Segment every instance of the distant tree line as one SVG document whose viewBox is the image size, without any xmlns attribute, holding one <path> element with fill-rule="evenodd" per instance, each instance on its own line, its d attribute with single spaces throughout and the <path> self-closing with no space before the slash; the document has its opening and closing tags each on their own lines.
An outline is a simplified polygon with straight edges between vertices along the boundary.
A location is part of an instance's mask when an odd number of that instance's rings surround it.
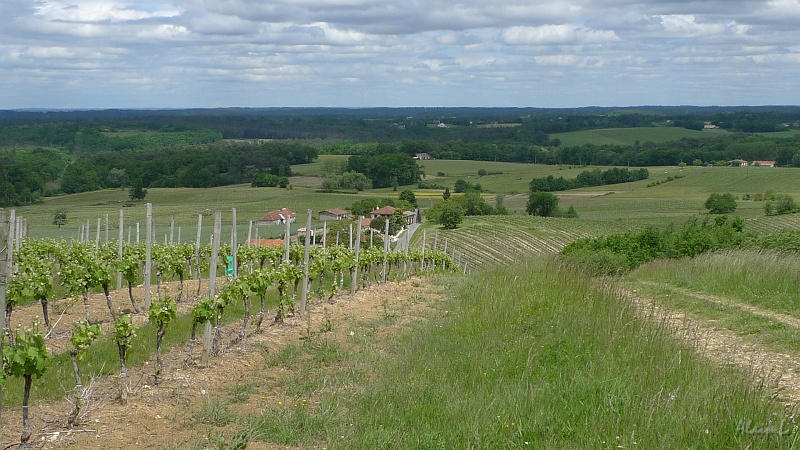
<svg viewBox="0 0 800 450">
<path fill-rule="evenodd" d="M 333 188 L 356 189 L 372 185 L 380 187 L 412 184 L 424 175 L 424 168 L 412 160 L 415 153 L 427 153 L 435 158 L 551 164 L 641 167 L 686 164 L 724 164 L 731 159 L 775 160 L 779 166 L 800 166 L 800 138 L 757 135 L 751 133 L 799 129 L 800 107 L 683 107 L 593 108 L 567 109 L 515 108 L 379 108 L 365 109 L 303 108 L 179 110 L 33 111 L 0 111 L 0 148 L 27 149 L 16 153 L 3 152 L 0 170 L 0 205 L 36 202 L 41 196 L 56 192 L 51 182 L 62 178 L 60 190 L 69 193 L 111 187 L 124 187 L 140 177 L 144 187 L 175 186 L 207 187 L 235 183 L 252 183 L 256 174 L 284 177 L 291 175 L 289 165 L 312 161 L 320 153 L 352 154 L 346 169 L 328 183 Z M 668 126 L 701 129 L 706 122 L 732 132 L 706 138 L 687 138 L 665 143 L 639 142 L 632 145 L 599 145 L 563 146 L 554 133 L 601 128 Z M 52 158 L 37 159 L 44 151 L 54 152 Z"/>
<path fill-rule="evenodd" d="M 551 175 L 547 177 L 535 178 L 530 182 L 530 192 L 547 192 L 560 191 L 585 187 L 631 182 L 649 178 L 649 171 L 645 168 L 631 170 L 616 167 L 603 171 L 596 169 L 583 171 L 575 179 L 566 179 L 563 177 L 556 178 Z"/>
<path fill-rule="evenodd" d="M 282 177 L 291 176 L 291 164 L 300 164 L 314 161 L 318 155 L 315 148 L 295 142 L 265 142 L 256 144 L 244 142 L 221 142 L 202 146 L 172 147 L 149 150 L 121 151 L 103 151 L 79 158 L 77 162 L 67 167 L 63 174 L 61 188 L 64 193 L 74 193 L 112 187 L 124 187 L 132 180 L 141 179 L 144 187 L 209 187 L 241 183 L 250 183 L 262 181 L 266 174 Z"/>
<path fill-rule="evenodd" d="M 546 155 L 538 161 L 549 164 L 561 164 L 635 166 L 657 166 L 678 165 L 682 163 L 698 165 L 703 164 L 723 165 L 732 159 L 757 160 L 775 160 L 780 167 L 800 167 L 800 135 L 788 138 L 743 134 L 728 134 L 706 138 L 685 138 L 678 140 L 660 143 L 646 142 L 627 146 L 619 145 L 595 145 L 591 144 L 542 150 Z"/>
<path fill-rule="evenodd" d="M 421 180 L 421 171 L 417 162 L 409 153 L 401 151 L 396 144 L 380 144 L 373 150 L 367 153 L 350 156 L 347 165 L 347 170 L 365 175 L 371 181 L 374 188 L 393 187 L 413 184 Z"/>
</svg>

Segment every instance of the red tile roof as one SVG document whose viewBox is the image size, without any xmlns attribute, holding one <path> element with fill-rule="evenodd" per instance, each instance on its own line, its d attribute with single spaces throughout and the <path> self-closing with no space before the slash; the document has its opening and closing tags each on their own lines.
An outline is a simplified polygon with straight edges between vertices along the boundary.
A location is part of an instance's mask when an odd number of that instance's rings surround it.
<svg viewBox="0 0 800 450">
<path fill-rule="evenodd" d="M 285 242 L 283 239 L 251 239 L 245 244 L 251 246 L 283 246 Z"/>
<path fill-rule="evenodd" d="M 286 217 L 293 218 L 297 215 L 287 208 L 283 208 L 280 210 L 276 210 L 268 212 L 265 216 L 260 219 L 262 221 L 282 221 Z"/>
<path fill-rule="evenodd" d="M 396 210 L 394 207 L 388 205 L 383 207 L 376 210 L 371 211 L 370 214 L 372 217 L 379 216 L 384 216 L 393 215 Z"/>
<path fill-rule="evenodd" d="M 320 211 L 320 213 L 328 213 L 334 215 L 340 216 L 341 215 L 347 215 L 347 211 L 341 209 L 333 208 L 332 209 L 328 209 Z"/>
</svg>

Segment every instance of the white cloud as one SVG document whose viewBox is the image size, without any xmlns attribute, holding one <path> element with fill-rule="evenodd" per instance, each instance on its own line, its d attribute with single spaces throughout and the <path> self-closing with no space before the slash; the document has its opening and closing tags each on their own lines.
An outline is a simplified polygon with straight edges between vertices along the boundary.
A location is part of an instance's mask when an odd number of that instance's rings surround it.
<svg viewBox="0 0 800 450">
<path fill-rule="evenodd" d="M 100 0 L 73 0 L 68 2 L 55 0 L 43 1 L 36 4 L 36 15 L 48 21 L 58 21 L 78 23 L 85 22 L 120 22 L 153 18 L 173 17 L 179 15 L 180 11 L 168 5 L 152 10 L 137 8 L 135 3 L 112 2 Z"/>
<path fill-rule="evenodd" d="M 684 38 L 712 35 L 724 33 L 727 29 L 726 25 L 719 23 L 698 23 L 694 15 L 673 14 L 671 15 L 660 16 L 660 20 L 664 31 L 669 35 L 677 37 Z"/>
<path fill-rule="evenodd" d="M 562 25 L 548 25 L 536 27 L 513 27 L 505 29 L 502 33 L 502 38 L 505 43 L 516 45 L 537 45 L 560 44 L 589 44 L 604 43 L 618 41 L 619 39 L 615 32 L 610 30 L 596 30 L 581 28 L 571 25 L 566 24 Z"/>
<path fill-rule="evenodd" d="M 585 104 L 696 103 L 800 103 L 800 93 L 778 87 L 795 85 L 800 71 L 797 25 L 800 21 L 800 0 L 652 0 L 508 0 L 499 3 L 474 0 L 412 0 L 404 2 L 381 0 L 62 0 L 0 1 L 0 87 L 0 107 L 73 106 L 139 106 L 308 105 L 321 98 L 329 105 L 405 105 L 438 102 L 445 105 L 496 104 L 568 106 Z M 718 86 L 722 78 L 731 86 L 725 94 L 708 86 Z M 764 86 L 764 73 L 773 81 Z"/>
</svg>

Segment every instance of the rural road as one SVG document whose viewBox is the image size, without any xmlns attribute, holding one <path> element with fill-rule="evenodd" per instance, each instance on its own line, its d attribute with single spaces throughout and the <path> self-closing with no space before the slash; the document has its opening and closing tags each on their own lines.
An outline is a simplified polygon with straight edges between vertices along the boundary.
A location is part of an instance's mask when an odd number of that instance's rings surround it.
<svg viewBox="0 0 800 450">
<path fill-rule="evenodd" d="M 409 243 L 411 238 L 416 230 L 419 226 L 419 223 L 415 223 L 408 226 L 402 237 L 399 238 L 396 244 L 394 251 L 397 252 L 404 252 Z"/>
</svg>

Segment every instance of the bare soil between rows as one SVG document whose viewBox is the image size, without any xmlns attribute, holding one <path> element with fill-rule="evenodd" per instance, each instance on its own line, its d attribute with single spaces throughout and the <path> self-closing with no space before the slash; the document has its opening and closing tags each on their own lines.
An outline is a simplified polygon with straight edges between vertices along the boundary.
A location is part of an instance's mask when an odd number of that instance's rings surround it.
<svg viewBox="0 0 800 450">
<path fill-rule="evenodd" d="M 66 428 L 66 418 L 72 408 L 70 399 L 50 403 L 33 404 L 30 409 L 33 433 L 29 443 L 38 448 L 120 449 L 133 448 L 194 448 L 199 443 L 208 441 L 208 446 L 216 448 L 213 438 L 222 432 L 229 436 L 239 429 L 235 424 L 218 428 L 198 421 L 195 415 L 205 402 L 228 397 L 231 386 L 255 383 L 268 386 L 235 406 L 236 412 L 246 416 L 256 414 L 263 408 L 289 404 L 295 400 L 280 389 L 281 368 L 268 366 L 266 359 L 284 346 L 299 343 L 312 332 L 333 323 L 333 330 L 325 333 L 326 338 L 345 342 L 357 325 L 378 318 L 390 311 L 395 320 L 380 333 L 399 333 L 409 322 L 424 319 L 429 315 L 429 302 L 441 300 L 441 288 L 434 286 L 428 278 L 414 277 L 403 281 L 372 285 L 355 293 L 338 295 L 332 303 L 313 299 L 303 317 L 289 317 L 281 324 L 273 323 L 274 312 L 267 313 L 261 332 L 254 334 L 254 326 L 248 326 L 248 335 L 243 342 L 233 344 L 239 332 L 241 321 L 229 324 L 221 330 L 222 353 L 210 358 L 208 365 L 200 364 L 202 344 L 190 342 L 172 349 L 163 356 L 164 370 L 160 384 L 154 385 L 154 362 L 128 368 L 129 394 L 127 406 L 122 406 L 119 400 L 120 385 L 118 375 L 83 382 L 92 386 L 78 424 L 72 431 Z M 57 300 L 51 319 L 55 324 L 52 335 L 46 340 L 50 353 L 64 352 L 70 348 L 69 337 L 73 322 L 84 317 L 83 300 Z M 3 447 L 18 441 L 22 431 L 21 408 L 3 408 Z M 104 336 L 108 336 L 111 318 L 103 294 L 97 294 L 90 297 L 91 318 L 104 318 Z M 12 317 L 12 324 L 29 325 L 34 317 L 41 317 L 42 311 L 38 303 L 16 309 Z M 112 293 L 114 307 L 130 308 L 127 289 L 121 289 Z M 247 448 L 288 448 L 256 442 Z M 142 309 L 143 289 L 139 286 L 133 294 Z M 187 313 L 194 301 L 179 302 L 180 311 Z M 177 283 L 168 283 L 162 287 L 177 293 Z M 146 314 L 133 315 L 136 323 L 147 321 Z M 194 293 L 197 280 L 187 283 L 186 289 Z M 275 387 L 268 387 L 273 379 Z"/>
</svg>

